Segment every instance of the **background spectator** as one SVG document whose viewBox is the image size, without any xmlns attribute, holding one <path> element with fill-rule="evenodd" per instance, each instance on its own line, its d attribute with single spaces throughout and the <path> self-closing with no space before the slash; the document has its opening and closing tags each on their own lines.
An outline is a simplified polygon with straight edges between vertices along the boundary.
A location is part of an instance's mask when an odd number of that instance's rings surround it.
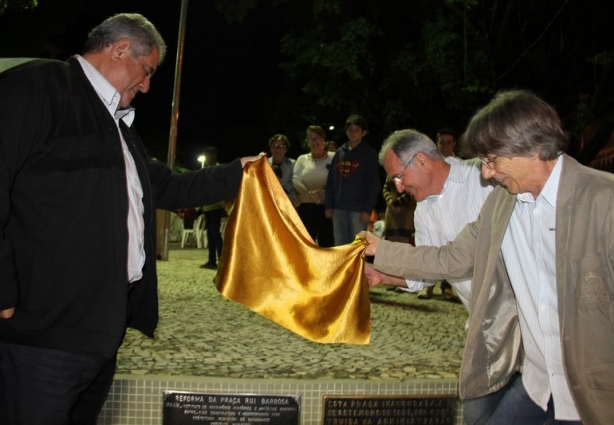
<svg viewBox="0 0 614 425">
<path fill-rule="evenodd" d="M 324 205 L 326 216 L 333 218 L 333 226 L 335 245 L 341 245 L 353 242 L 360 231 L 366 230 L 369 224 L 372 212 L 375 208 L 381 188 L 379 173 L 379 168 L 376 152 L 363 139 L 367 133 L 367 121 L 359 115 L 352 115 L 347 118 L 345 126 L 348 141 L 341 146 L 333 158 L 327 180 Z"/>
<path fill-rule="evenodd" d="M 310 153 L 301 155 L 297 158 L 294 168 L 293 183 L 298 196 L 299 203 L 297 210 L 300 217 L 313 240 L 321 247 L 330 247 L 334 245 L 332 218 L 326 217 L 323 203 L 327 178 L 334 153 L 325 151 L 324 147 L 325 133 L 321 126 L 313 125 L 307 128 L 306 135 Z"/>
</svg>

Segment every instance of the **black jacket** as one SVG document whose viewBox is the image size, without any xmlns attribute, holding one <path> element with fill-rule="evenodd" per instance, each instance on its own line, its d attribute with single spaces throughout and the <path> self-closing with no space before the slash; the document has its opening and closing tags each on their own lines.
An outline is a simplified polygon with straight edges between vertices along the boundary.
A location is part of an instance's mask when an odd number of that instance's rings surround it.
<svg viewBox="0 0 614 425">
<path fill-rule="evenodd" d="M 122 132 L 135 161 L 144 193 L 145 244 L 146 258 L 142 278 L 129 293 L 127 278 L 127 200 L 125 166 L 117 126 L 86 77 L 76 58 L 65 61 L 33 61 L 0 74 L 0 310 L 17 306 L 13 318 L 0 321 L 0 340 L 39 347 L 97 352 L 111 358 L 120 345 L 127 325 L 152 336 L 158 319 L 155 235 L 155 208 L 172 210 L 211 203 L 235 197 L 242 175 L 240 162 L 183 174 L 174 174 L 162 163 L 149 160 L 137 132 L 121 123 Z"/>
</svg>

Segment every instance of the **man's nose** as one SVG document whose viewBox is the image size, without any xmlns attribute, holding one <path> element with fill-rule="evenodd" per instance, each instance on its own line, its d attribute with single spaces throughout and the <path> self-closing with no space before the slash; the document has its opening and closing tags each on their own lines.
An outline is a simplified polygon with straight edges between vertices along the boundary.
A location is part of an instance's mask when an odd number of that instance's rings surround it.
<svg viewBox="0 0 614 425">
<path fill-rule="evenodd" d="M 399 193 L 403 193 L 405 190 L 405 185 L 402 183 L 396 180 L 393 180 L 396 189 Z"/>
<path fill-rule="evenodd" d="M 146 93 L 149 91 L 150 85 L 151 80 L 149 76 L 146 76 L 144 80 L 141 82 L 140 86 L 140 90 L 142 93 Z"/>
<path fill-rule="evenodd" d="M 484 164 L 481 165 L 481 170 L 482 176 L 484 179 L 488 179 L 494 176 L 495 173 L 493 169 Z"/>
</svg>

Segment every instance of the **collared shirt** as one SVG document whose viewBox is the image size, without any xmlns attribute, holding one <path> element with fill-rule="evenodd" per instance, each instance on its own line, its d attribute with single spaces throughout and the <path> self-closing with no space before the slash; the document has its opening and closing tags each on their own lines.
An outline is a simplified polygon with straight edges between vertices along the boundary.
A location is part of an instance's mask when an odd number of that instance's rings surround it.
<svg viewBox="0 0 614 425">
<path fill-rule="evenodd" d="M 134 160 L 119 127 L 119 120 L 123 120 L 126 125 L 130 126 L 133 122 L 135 113 L 133 108 L 118 110 L 121 95 L 96 68 L 80 55 L 75 55 L 81 65 L 86 76 L 115 121 L 120 138 L 125 162 L 129 207 L 127 220 L 128 236 L 127 278 L 129 283 L 141 279 L 143 266 L 145 261 L 144 238 L 144 208 L 142 199 L 143 191 Z"/>
<path fill-rule="evenodd" d="M 476 220 L 484 202 L 494 187 L 482 178 L 481 174 L 480 165 L 477 160 L 463 161 L 453 157 L 446 157 L 445 161 L 450 164 L 450 171 L 440 194 L 427 196 L 423 201 L 417 203 L 414 215 L 416 246 L 442 246 L 456 238 L 456 237 L 466 225 Z M 471 284 L 470 280 L 450 280 L 466 308 L 469 309 L 469 301 Z M 435 282 L 406 280 L 408 288 L 413 292 L 421 290 L 426 286 L 431 286 Z"/>
<path fill-rule="evenodd" d="M 525 355 L 523 370 L 523 383 L 531 399 L 545 411 L 551 394 L 555 409 L 555 419 L 560 420 L 579 420 L 579 416 L 572 399 L 564 369 L 558 310 L 555 237 L 556 231 L 556 204 L 563 157 L 559 157 L 547 181 L 536 200 L 531 193 L 522 193 L 517 195 L 517 201 L 504 238 L 501 250 L 516 298 Z"/>
</svg>

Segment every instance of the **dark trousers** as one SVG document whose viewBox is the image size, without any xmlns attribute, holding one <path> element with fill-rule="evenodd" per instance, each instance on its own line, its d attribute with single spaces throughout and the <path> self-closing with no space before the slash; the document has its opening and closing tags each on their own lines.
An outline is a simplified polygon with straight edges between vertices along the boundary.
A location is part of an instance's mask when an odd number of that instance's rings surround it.
<svg viewBox="0 0 614 425">
<path fill-rule="evenodd" d="M 216 209 L 209 211 L 205 211 L 205 223 L 208 241 L 209 259 L 209 263 L 215 264 L 221 256 L 222 252 L 223 239 L 220 231 L 221 225 L 221 220 L 224 214 L 224 209 Z"/>
<path fill-rule="evenodd" d="M 95 425 L 112 383 L 116 365 L 116 358 L 108 359 L 99 354 L 64 350 L 45 349 L 0 342 L 0 423 L 15 425 Z"/>
<path fill-rule="evenodd" d="M 299 216 L 313 240 L 321 247 L 330 247 L 334 246 L 334 237 L 332 219 L 325 216 L 324 211 L 324 206 L 320 204 L 310 203 L 301 203 L 297 209 Z"/>
<path fill-rule="evenodd" d="M 531 400 L 522 382 L 522 375 L 516 374 L 505 387 L 494 393 L 480 398 L 465 400 L 463 405 L 465 422 L 469 425 L 497 425 L 501 424 L 512 425 L 581 425 L 581 421 L 558 421 L 554 419 L 554 405 L 551 397 L 545 412 Z"/>
</svg>

